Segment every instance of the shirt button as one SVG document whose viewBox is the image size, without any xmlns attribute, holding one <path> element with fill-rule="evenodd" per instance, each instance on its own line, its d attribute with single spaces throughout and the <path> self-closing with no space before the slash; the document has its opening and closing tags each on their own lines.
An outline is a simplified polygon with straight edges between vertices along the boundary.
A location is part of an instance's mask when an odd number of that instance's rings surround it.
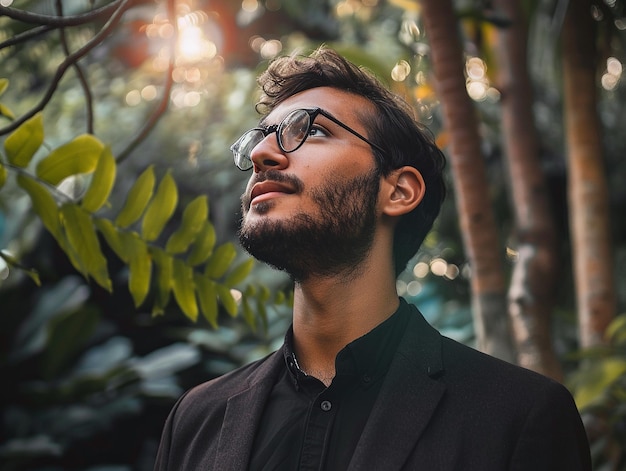
<svg viewBox="0 0 626 471">
<path fill-rule="evenodd" d="M 332 406 L 331 402 L 326 400 L 324 401 L 322 401 L 320 405 L 321 409 L 326 412 L 331 410 Z"/>
<path fill-rule="evenodd" d="M 366 375 L 363 375 L 362 379 L 364 383 L 367 383 L 371 382 L 371 377 L 369 375 L 365 374 Z"/>
</svg>

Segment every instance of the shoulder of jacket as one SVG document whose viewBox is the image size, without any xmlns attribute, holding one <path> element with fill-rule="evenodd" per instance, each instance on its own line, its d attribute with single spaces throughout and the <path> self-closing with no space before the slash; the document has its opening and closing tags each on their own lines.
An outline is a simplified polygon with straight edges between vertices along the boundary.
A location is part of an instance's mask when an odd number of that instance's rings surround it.
<svg viewBox="0 0 626 471">
<path fill-rule="evenodd" d="M 223 375 L 200 384 L 192 388 L 185 393 L 185 397 L 194 400 L 209 396 L 212 400 L 222 397 L 227 398 L 240 392 L 246 389 L 257 382 L 267 380 L 273 375 L 276 370 L 276 366 L 282 358 L 282 348 L 262 358 L 228 372 Z"/>
</svg>

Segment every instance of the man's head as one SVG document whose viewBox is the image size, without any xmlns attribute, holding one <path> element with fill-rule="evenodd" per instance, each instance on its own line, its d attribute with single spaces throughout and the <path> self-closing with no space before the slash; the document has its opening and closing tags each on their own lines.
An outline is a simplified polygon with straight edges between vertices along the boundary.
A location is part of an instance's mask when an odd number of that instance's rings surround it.
<svg viewBox="0 0 626 471">
<path fill-rule="evenodd" d="M 409 166 L 417 169 L 423 180 L 426 188 L 423 198 L 416 208 L 398 219 L 394 235 L 394 264 L 397 275 L 405 268 L 407 262 L 417 251 L 438 213 L 445 194 L 442 172 L 445 162 L 444 156 L 414 119 L 412 110 L 406 103 L 390 92 L 372 75 L 350 63 L 329 49 L 320 49 L 308 57 L 284 57 L 274 60 L 258 80 L 264 94 L 256 107 L 270 128 L 262 132 L 258 139 L 277 130 L 277 138 L 269 137 L 275 152 L 268 158 L 256 157 L 255 174 L 269 175 L 275 183 L 284 176 L 277 168 L 290 152 L 305 152 L 296 147 L 291 137 L 293 126 L 286 115 L 295 116 L 308 133 L 294 139 L 307 139 L 301 149 L 311 146 L 307 153 L 315 148 L 308 142 L 315 142 L 320 133 L 302 111 L 294 113 L 293 97 L 303 97 L 313 101 L 300 100 L 308 110 L 314 107 L 325 108 L 313 100 L 315 96 L 330 97 L 332 107 L 346 117 L 343 122 L 323 113 L 315 115 L 315 122 L 328 122 L 328 130 L 348 139 L 355 152 L 366 151 L 375 158 L 375 172 L 368 172 L 366 178 L 356 170 L 354 175 L 348 175 L 348 181 L 335 179 L 335 175 L 327 176 L 324 188 L 327 198 L 318 199 L 319 203 L 329 204 L 330 193 L 335 193 L 335 203 L 343 201 L 354 210 L 374 211 L 380 177 L 385 177 L 402 167 Z M 351 243 L 362 247 L 358 253 L 346 259 L 355 262 L 371 240 L 371 218 L 369 215 L 346 241 L 339 249 L 344 252 Z M 298 192 L 302 183 L 295 175 L 287 176 L 281 191 Z M 248 232 L 242 239 L 245 248 L 254 235 Z M 244 216 L 250 203 L 244 194 L 243 203 Z M 274 265 L 289 271 L 289 267 L 270 261 Z M 309 226 L 300 237 L 311 232 Z M 346 218 L 339 212 L 335 218 Z M 300 217 L 308 218 L 302 211 Z"/>
</svg>

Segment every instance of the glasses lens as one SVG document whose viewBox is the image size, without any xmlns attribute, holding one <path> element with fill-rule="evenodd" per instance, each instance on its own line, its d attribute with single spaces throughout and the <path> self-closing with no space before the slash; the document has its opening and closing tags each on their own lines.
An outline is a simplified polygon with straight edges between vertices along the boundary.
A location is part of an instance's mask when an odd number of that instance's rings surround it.
<svg viewBox="0 0 626 471">
<path fill-rule="evenodd" d="M 306 110 L 295 110 L 284 118 L 280 125 L 278 130 L 279 142 L 284 152 L 294 152 L 304 141 L 307 138 L 310 126 L 310 117 Z"/>
<path fill-rule="evenodd" d="M 231 146 L 231 150 L 233 153 L 235 165 L 242 170 L 247 170 L 252 168 L 251 153 L 253 150 L 265 137 L 262 131 L 254 129 L 245 133 Z"/>
</svg>

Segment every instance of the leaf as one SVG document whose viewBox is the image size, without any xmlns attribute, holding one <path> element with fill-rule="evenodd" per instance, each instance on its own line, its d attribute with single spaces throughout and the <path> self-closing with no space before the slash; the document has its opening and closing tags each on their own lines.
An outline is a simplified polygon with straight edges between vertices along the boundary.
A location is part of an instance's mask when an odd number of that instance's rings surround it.
<svg viewBox="0 0 626 471">
<path fill-rule="evenodd" d="M 284 292 L 282 291 L 278 291 L 275 293 L 274 300 L 274 304 L 279 304 L 277 305 L 283 304 L 286 300 L 286 296 Z"/>
<path fill-rule="evenodd" d="M 258 299 L 257 302 L 257 316 L 260 317 L 263 328 L 264 331 L 267 332 L 268 326 L 268 319 L 267 312 L 266 303 L 261 300 L 262 299 Z"/>
<path fill-rule="evenodd" d="M 68 243 L 74 251 L 77 257 L 77 261 L 83 269 L 83 273 L 91 275 L 98 284 L 110 292 L 112 291 L 112 284 L 108 274 L 107 261 L 102 253 L 95 229 L 94 225 L 89 215 L 85 210 L 73 203 L 67 203 L 62 206 L 60 210 L 60 218 L 66 234 Z"/>
<path fill-rule="evenodd" d="M 201 310 L 205 318 L 213 328 L 218 329 L 218 297 L 215 282 L 198 274 L 195 274 L 194 279 L 196 284 L 197 292 Z"/>
<path fill-rule="evenodd" d="M 166 305 L 168 304 L 173 282 L 173 258 L 157 247 L 152 250 L 153 259 L 156 266 L 156 285 L 157 291 L 152 313 L 155 314 L 162 314 Z"/>
<path fill-rule="evenodd" d="M 191 248 L 190 254 L 187 259 L 187 263 L 193 266 L 199 265 L 207 260 L 211 256 L 216 240 L 216 233 L 213 225 L 208 220 L 204 222 L 204 226 L 197 235 Z"/>
<path fill-rule="evenodd" d="M 12 120 L 15 119 L 15 115 L 10 108 L 0 103 L 0 116 L 4 116 Z"/>
<path fill-rule="evenodd" d="M 249 258 L 241 263 L 232 270 L 229 274 L 224 282 L 228 286 L 233 286 L 244 281 L 251 271 L 254 265 L 254 258 Z"/>
<path fill-rule="evenodd" d="M 116 174 L 116 162 L 111 152 L 110 147 L 106 146 L 102 151 L 99 157 L 90 185 L 85 194 L 82 200 L 82 207 L 88 211 L 94 213 L 100 209 L 106 202 L 114 185 Z"/>
<path fill-rule="evenodd" d="M 43 142 L 44 137 L 43 120 L 41 112 L 37 114 L 25 122 L 6 138 L 4 145 L 8 160 L 11 164 L 21 168 L 27 167 L 32 158 Z"/>
<path fill-rule="evenodd" d="M 626 375 L 626 361 L 620 358 L 610 357 L 579 372 L 579 378 L 580 384 L 575 389 L 574 395 L 577 406 L 581 410 L 596 403 L 618 378 Z"/>
<path fill-rule="evenodd" d="M 61 239 L 60 222 L 58 208 L 56 202 L 48 190 L 43 186 L 30 177 L 21 174 L 17 176 L 17 184 L 28 193 L 31 199 L 35 211 L 41 219 L 44 226 L 57 240 Z"/>
<path fill-rule="evenodd" d="M 33 269 L 28 269 L 24 268 L 22 269 L 38 287 L 41 287 L 41 282 L 39 274 L 37 270 Z"/>
<path fill-rule="evenodd" d="M 265 303 L 265 302 L 269 301 L 270 297 L 271 297 L 271 293 L 268 287 L 264 286 L 260 286 L 258 298 L 261 302 Z"/>
<path fill-rule="evenodd" d="M 5 166 L 0 162 L 0 189 L 3 187 L 6 181 L 7 175 L 7 170 Z"/>
<path fill-rule="evenodd" d="M 36 170 L 37 176 L 41 179 L 54 185 L 58 184 L 66 178 L 75 175 L 85 173 L 89 173 L 94 171 L 101 153 L 104 147 L 103 143 L 93 136 L 88 134 L 84 134 L 75 138 L 70 142 L 59 147 L 54 150 L 46 157 L 39 162 Z"/>
<path fill-rule="evenodd" d="M 117 229 L 109 219 L 100 219 L 96 218 L 94 222 L 96 227 L 100 232 L 109 246 L 124 263 L 128 263 L 129 258 L 126 253 L 120 234 Z"/>
<path fill-rule="evenodd" d="M 139 238 L 138 234 L 133 232 L 127 233 L 120 233 L 124 249 L 125 254 L 127 254 L 129 261 L 129 290 L 133 298 L 135 307 L 139 307 L 144 301 L 149 291 L 151 279 L 152 265 L 152 260 L 149 254 L 147 244 Z"/>
<path fill-rule="evenodd" d="M 95 307 L 84 307 L 79 310 L 72 311 L 52 319 L 49 326 L 47 344 L 41 363 L 43 377 L 49 380 L 57 375 L 74 359 L 77 352 L 85 346 L 99 323 L 100 315 Z"/>
<path fill-rule="evenodd" d="M 11 266 L 25 273 L 34 281 L 37 286 L 41 286 L 41 281 L 37 270 L 27 268 L 19 263 L 19 261 L 8 253 L 0 250 L 0 259 L 3 259 L 7 265 Z"/>
<path fill-rule="evenodd" d="M 140 218 L 153 194 L 155 182 L 155 178 L 153 165 L 150 165 L 139 177 L 129 192 L 124 206 L 118 215 L 114 224 L 122 228 L 126 228 L 135 222 Z"/>
<path fill-rule="evenodd" d="M 252 310 L 246 297 L 245 296 L 242 300 L 243 317 L 245 321 L 253 331 L 256 331 L 256 325 L 254 313 Z"/>
<path fill-rule="evenodd" d="M 142 379 L 160 379 L 171 378 L 181 371 L 199 363 L 201 359 L 200 351 L 197 346 L 191 345 L 181 342 L 177 342 L 149 353 L 133 362 L 133 367 Z"/>
<path fill-rule="evenodd" d="M 195 296 L 195 287 L 192 268 L 179 259 L 174 259 L 173 264 L 173 283 L 172 285 L 175 298 L 183 313 L 190 319 L 195 322 L 198 316 L 198 308 Z"/>
<path fill-rule="evenodd" d="M 183 213 L 181 225 L 178 230 L 171 235 L 166 244 L 166 252 L 173 254 L 181 253 L 186 251 L 197 235 L 201 231 L 208 216 L 208 204 L 206 196 L 199 196 L 190 202 L 185 209 Z"/>
<path fill-rule="evenodd" d="M 238 307 L 237 303 L 230 290 L 227 286 L 220 284 L 216 284 L 217 293 L 222 304 L 227 312 L 230 316 L 235 317 L 238 311 Z"/>
<path fill-rule="evenodd" d="M 218 247 L 212 255 L 206 265 L 205 270 L 205 275 L 211 278 L 216 279 L 224 275 L 235 258 L 236 256 L 236 251 L 233 242 L 227 242 Z"/>
<path fill-rule="evenodd" d="M 616 345 L 621 345 L 626 343 L 626 315 L 621 315 L 614 318 L 606 329 L 605 332 L 605 337 L 612 343 Z"/>
<path fill-rule="evenodd" d="M 159 236 L 168 221 L 174 212 L 178 201 L 178 192 L 176 184 L 169 171 L 168 171 L 161 181 L 154 197 L 147 208 L 142 221 L 142 235 L 145 241 L 153 241 Z"/>
<path fill-rule="evenodd" d="M 9 80 L 5 78 L 1 78 L 0 81 L 0 97 L 5 92 L 9 85 Z"/>
</svg>

